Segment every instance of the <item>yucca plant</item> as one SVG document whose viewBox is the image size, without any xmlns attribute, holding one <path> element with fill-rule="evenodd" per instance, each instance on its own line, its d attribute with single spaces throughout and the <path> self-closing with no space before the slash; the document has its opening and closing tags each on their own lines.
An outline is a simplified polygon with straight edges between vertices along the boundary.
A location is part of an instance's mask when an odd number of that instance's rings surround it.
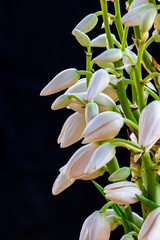
<svg viewBox="0 0 160 240">
<path fill-rule="evenodd" d="M 155 42 L 160 42 L 160 16 L 158 12 L 160 5 L 154 0 L 127 0 L 126 5 L 126 13 L 121 18 L 121 2 L 117 0 L 100 0 L 101 10 L 90 14 L 83 18 L 77 26 L 73 29 L 72 33 L 80 44 L 85 47 L 86 55 L 86 69 L 78 70 L 74 68 L 66 69 L 53 78 L 41 92 L 41 97 L 65 90 L 53 103 L 51 108 L 55 110 L 63 108 L 72 109 L 73 113 L 65 122 L 57 141 L 63 149 L 83 139 L 82 145 L 61 169 L 59 174 L 53 185 L 52 194 L 57 195 L 79 179 L 84 180 L 91 180 L 98 190 L 104 196 L 106 203 L 100 210 L 96 210 L 85 220 L 80 233 L 79 240 L 106 240 L 112 238 L 111 232 L 121 225 L 124 229 L 124 234 L 120 239 L 127 240 L 131 239 L 146 240 L 158 240 L 160 233 L 160 165 L 160 147 L 159 143 L 160 133 L 160 66 L 148 51 L 148 47 Z M 116 151 L 118 147 L 123 147 L 130 151 L 130 157 L 126 166 L 122 167 L 116 156 Z M 88 33 L 94 29 L 100 18 L 103 19 L 103 33 L 91 40 Z M 108 173 L 108 179 L 111 183 L 101 187 L 97 178 L 106 172 Z M 116 137 L 124 125 L 128 131 L 128 139 Z M 141 211 L 139 215 L 131 210 L 131 205 L 140 201 Z M 102 53 L 97 56 L 92 52 L 92 48 L 102 48 Z M 113 13 L 108 13 L 108 4 L 112 5 Z M 115 27 L 116 32 L 112 32 L 112 23 Z"/>
</svg>

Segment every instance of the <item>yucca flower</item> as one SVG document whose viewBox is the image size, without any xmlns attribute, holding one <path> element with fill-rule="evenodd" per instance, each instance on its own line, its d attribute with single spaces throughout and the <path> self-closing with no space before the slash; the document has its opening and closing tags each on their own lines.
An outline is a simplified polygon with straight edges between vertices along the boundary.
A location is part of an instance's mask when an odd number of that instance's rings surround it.
<svg viewBox="0 0 160 240">
<path fill-rule="evenodd" d="M 119 114 L 115 112 L 107 111 L 109 112 L 105 112 L 101 113 L 89 122 L 86 127 L 83 133 L 83 137 L 85 137 L 85 140 L 84 138 L 83 143 L 95 142 L 104 140 L 106 139 L 115 137 L 119 132 L 123 125 L 124 124 L 123 119 L 120 114 Z"/>
<path fill-rule="evenodd" d="M 139 121 L 139 146 L 141 147 L 145 147 L 145 151 L 148 152 L 160 137 L 160 101 L 154 100 L 156 101 L 153 101 L 145 107 L 141 113 Z"/>
<path fill-rule="evenodd" d="M 151 3 L 139 4 L 138 5 L 136 1 L 136 4 L 132 5 L 129 9 L 128 13 L 127 13 L 123 16 L 121 20 L 124 25 L 129 26 L 135 26 L 139 25 L 142 32 L 148 32 L 152 26 L 157 13 L 156 7 Z"/>
<path fill-rule="evenodd" d="M 123 182 L 118 182 L 107 185 L 104 189 L 105 194 L 106 198 L 111 200 L 118 204 L 122 205 L 131 204 L 138 202 L 140 200 L 135 196 L 137 195 L 141 195 L 142 193 L 138 186 L 135 183 L 126 181 L 121 181 Z"/>
<path fill-rule="evenodd" d="M 56 93 L 57 92 L 61 91 L 73 85 L 77 82 L 80 77 L 79 73 L 78 72 L 75 68 L 69 68 L 71 69 L 67 69 L 61 72 L 52 79 L 43 89 L 40 94 L 41 96 L 45 96 Z"/>
<path fill-rule="evenodd" d="M 60 173 L 55 181 L 53 185 L 52 192 L 54 195 L 58 194 L 64 190 L 71 185 L 74 181 L 79 179 L 84 180 L 90 180 L 96 178 L 100 176 L 104 173 L 105 169 L 101 168 L 102 169 L 99 169 L 93 173 L 85 173 L 85 169 L 89 162 L 92 156 L 96 149 L 97 149 L 98 145 L 94 143 L 92 143 L 87 145 L 86 145 L 77 150 L 72 156 L 67 163 L 67 164 L 60 169 Z"/>
<path fill-rule="evenodd" d="M 80 234 L 79 240 L 109 240 L 110 236 L 110 225 L 108 221 L 105 213 L 101 213 L 97 211 L 93 213 L 84 221 Z"/>
<path fill-rule="evenodd" d="M 59 146 L 62 148 L 63 148 L 67 147 L 78 141 L 82 138 L 82 134 L 85 128 L 86 124 L 85 118 L 84 114 L 76 113 L 75 113 L 68 117 L 63 126 L 60 134 L 58 138 L 58 143 L 62 144 Z"/>
<path fill-rule="evenodd" d="M 138 236 L 138 240 L 158 240 L 160 235 L 160 207 L 157 208 L 149 213 L 149 214 L 145 220 L 140 231 Z"/>
</svg>

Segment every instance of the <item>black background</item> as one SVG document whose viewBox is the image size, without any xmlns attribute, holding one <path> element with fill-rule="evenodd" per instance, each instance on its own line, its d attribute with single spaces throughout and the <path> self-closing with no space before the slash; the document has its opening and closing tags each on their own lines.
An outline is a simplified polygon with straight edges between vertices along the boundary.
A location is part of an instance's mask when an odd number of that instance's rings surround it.
<svg viewBox="0 0 160 240">
<path fill-rule="evenodd" d="M 0 137 L 1 141 L 0 154 L 0 240 L 47 240 L 56 239 L 74 240 L 78 239 L 80 230 L 83 222 L 93 211 L 101 208 L 105 201 L 90 182 L 82 181 L 76 181 L 73 185 L 58 196 L 52 196 L 51 190 L 52 185 L 58 174 L 58 169 L 66 163 L 71 156 L 78 148 L 80 144 L 76 144 L 66 149 L 61 149 L 57 143 L 57 138 L 63 124 L 66 119 L 72 112 L 66 109 L 53 112 L 50 107 L 55 98 L 60 94 L 40 98 L 39 94 L 43 87 L 59 72 L 70 67 L 74 67 L 80 70 L 85 69 L 85 56 L 84 49 L 79 45 L 71 34 L 72 30 L 79 21 L 89 13 L 100 10 L 100 5 L 98 0 L 60 1 L 38 0 L 0 0 L 0 80 L 1 84 L 0 89 Z M 96 34 L 91 32 L 89 36 L 94 37 L 104 30 L 99 30 L 102 24 L 101 20 L 96 29 Z M 121 155 L 121 167 L 126 163 L 126 159 Z M 104 183 L 100 178 L 104 187 L 107 182 L 107 175 Z M 112 234 L 113 238 L 118 236 L 117 232 Z"/>
</svg>

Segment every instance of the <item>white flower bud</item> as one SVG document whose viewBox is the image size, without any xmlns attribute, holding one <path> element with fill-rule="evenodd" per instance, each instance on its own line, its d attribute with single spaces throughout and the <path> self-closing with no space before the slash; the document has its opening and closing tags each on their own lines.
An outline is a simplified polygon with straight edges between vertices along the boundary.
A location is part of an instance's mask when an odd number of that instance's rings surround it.
<svg viewBox="0 0 160 240">
<path fill-rule="evenodd" d="M 106 43 L 107 39 L 106 34 L 105 32 L 104 34 L 102 34 L 98 36 L 92 40 L 91 41 L 90 46 L 93 47 L 106 47 Z"/>
<path fill-rule="evenodd" d="M 139 121 L 139 146 L 141 147 L 145 147 L 145 151 L 148 152 L 160 137 L 160 101 L 154 100 L 156 101 L 153 101 L 145 107 L 141 113 Z"/>
<path fill-rule="evenodd" d="M 109 240 L 110 236 L 110 225 L 105 214 L 106 213 L 101 213 L 97 211 L 96 211 L 87 218 L 83 224 L 80 234 L 80 236 L 79 240 Z"/>
<path fill-rule="evenodd" d="M 107 198 L 113 201 L 118 204 L 123 205 L 135 203 L 139 201 L 139 199 L 135 196 L 137 195 L 141 195 L 142 193 L 141 191 L 135 183 L 130 182 L 126 181 L 122 181 L 122 182 L 113 183 L 106 186 L 104 189 L 105 194 L 106 198 Z"/>
<path fill-rule="evenodd" d="M 108 111 L 113 111 L 116 106 L 116 105 L 112 99 L 110 97 L 103 93 L 100 93 L 99 95 L 94 98 L 94 102 L 97 103 L 98 107 L 99 107 L 99 111 L 101 112 Z"/>
<path fill-rule="evenodd" d="M 77 82 L 80 77 L 79 73 L 78 72 L 75 68 L 69 68 L 71 69 L 67 69 L 61 72 L 53 78 L 41 92 L 40 95 L 43 96 L 49 95 L 63 90 L 73 85 Z"/>
<path fill-rule="evenodd" d="M 78 24 L 74 29 L 72 33 L 73 33 L 75 29 L 77 29 L 82 32 L 85 33 L 86 33 L 92 30 L 96 25 L 98 21 L 98 16 L 97 18 L 96 14 L 90 14 L 88 15 L 79 22 Z"/>
<path fill-rule="evenodd" d="M 108 180 L 113 182 L 120 181 L 121 181 L 129 177 L 130 173 L 130 171 L 128 167 L 124 167 L 120 168 L 114 172 L 109 176 Z"/>
<path fill-rule="evenodd" d="M 93 74 L 90 80 L 87 92 L 87 96 L 86 96 L 88 101 L 92 100 L 93 99 L 101 92 L 106 88 L 108 84 L 110 79 L 109 76 L 108 72 L 104 71 L 106 70 L 100 69 L 94 73 Z"/>
<path fill-rule="evenodd" d="M 106 139 L 115 137 L 119 132 L 123 125 L 123 119 L 120 114 L 113 112 L 107 111 L 109 112 L 105 112 L 101 113 L 89 122 L 83 133 L 83 135 L 85 138 L 83 142 L 83 143 L 94 142 L 104 140 Z"/>
<path fill-rule="evenodd" d="M 107 219 L 110 225 L 110 230 L 113 231 L 120 225 L 118 221 L 117 221 L 115 216 L 113 215 L 111 215 L 107 217 Z"/>
<path fill-rule="evenodd" d="M 84 114 L 74 113 L 66 120 L 63 126 L 60 134 L 58 138 L 58 143 L 61 143 L 60 147 L 63 148 L 67 147 L 73 144 L 78 141 L 82 138 L 82 134 L 84 130 L 86 125 L 85 120 Z"/>
<path fill-rule="evenodd" d="M 73 32 L 73 34 L 76 38 L 77 40 L 80 44 L 81 45 L 84 47 L 88 47 L 90 44 L 90 40 L 88 36 L 84 33 L 80 31 L 77 29 L 76 28 Z"/>
<path fill-rule="evenodd" d="M 149 213 L 149 214 L 145 220 L 143 224 L 139 234 L 138 236 L 138 240 L 145 240 L 143 239 L 147 240 L 151 239 L 154 240 L 158 240 L 160 235 L 160 207 L 157 208 Z"/>
<path fill-rule="evenodd" d="M 141 5 L 149 3 L 149 0 L 133 0 L 133 1 L 129 7 L 129 10 L 133 9 Z"/>
<path fill-rule="evenodd" d="M 51 107 L 52 110 L 57 110 L 65 107 L 69 105 L 72 101 L 72 99 L 69 94 L 64 94 L 60 96 L 53 102 L 53 103 Z"/>
<path fill-rule="evenodd" d="M 99 114 L 99 109 L 97 104 L 93 102 L 91 102 L 87 104 L 85 108 L 85 115 L 86 123 L 88 124 L 89 121 Z"/>
<path fill-rule="evenodd" d="M 103 63 L 115 62 L 119 60 L 123 57 L 122 51 L 120 49 L 116 48 L 111 48 L 113 49 L 109 49 L 105 51 L 93 59 L 94 63 L 98 64 Z"/>
</svg>

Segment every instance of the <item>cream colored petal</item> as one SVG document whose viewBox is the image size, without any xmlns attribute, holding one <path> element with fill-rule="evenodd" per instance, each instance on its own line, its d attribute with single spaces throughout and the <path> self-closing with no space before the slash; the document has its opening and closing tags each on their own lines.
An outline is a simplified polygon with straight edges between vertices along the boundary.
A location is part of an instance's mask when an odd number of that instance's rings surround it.
<svg viewBox="0 0 160 240">
<path fill-rule="evenodd" d="M 97 212 L 92 221 L 91 225 L 89 229 L 89 240 L 99 240 L 97 239 L 104 240 L 109 240 L 110 236 L 110 225 L 105 214 L 106 213 L 101 213 Z"/>
<path fill-rule="evenodd" d="M 99 95 L 94 98 L 94 102 L 98 105 L 99 109 L 100 112 L 107 111 L 113 111 L 113 110 L 116 106 L 116 105 L 112 99 L 113 98 L 111 98 L 105 94 L 104 93 L 100 93 Z"/>
<path fill-rule="evenodd" d="M 82 138 L 82 134 L 84 130 L 86 125 L 85 118 L 84 114 L 74 113 L 67 119 L 63 126 L 60 134 L 58 138 L 58 143 L 61 143 L 61 147 L 64 148 L 69 146 L 78 141 Z"/>
<path fill-rule="evenodd" d="M 118 101 L 118 96 L 116 91 L 112 86 L 108 85 L 103 91 L 102 93 L 106 94 L 107 95 L 111 98 L 113 98 L 111 99 L 115 102 Z"/>
<path fill-rule="evenodd" d="M 131 4 L 129 8 L 129 10 L 133 9 L 141 5 L 149 3 L 149 1 L 147 0 L 134 0 Z"/>
<path fill-rule="evenodd" d="M 88 101 L 92 100 L 94 98 L 107 87 L 108 84 L 110 79 L 109 76 L 108 72 L 104 71 L 106 70 L 101 69 L 97 71 L 92 75 L 92 76 L 90 80 L 87 92 L 87 96 L 86 97 Z"/>
<path fill-rule="evenodd" d="M 146 106 L 143 110 L 140 116 L 139 123 L 139 145 L 145 147 L 146 151 L 149 151 L 156 142 L 160 137 L 160 101 L 156 101 L 156 100 Z"/>
<path fill-rule="evenodd" d="M 89 173 L 97 171 L 99 169 L 105 165 L 110 161 L 111 161 L 115 154 L 115 149 L 114 145 L 113 145 L 109 143 L 105 143 L 103 144 L 97 148 L 93 155 L 92 156 L 85 170 L 85 173 Z"/>
<path fill-rule="evenodd" d="M 83 78 L 79 80 L 76 84 L 72 86 L 67 89 L 66 93 L 80 93 L 88 91 L 87 90 L 86 82 L 86 78 Z"/>
<path fill-rule="evenodd" d="M 45 88 L 44 87 L 40 94 L 42 96 L 50 95 L 65 89 L 75 84 L 78 80 L 80 76 L 75 68 L 69 68 L 71 69 L 67 69 L 61 72 L 52 79 L 53 80 L 49 82 Z"/>
<path fill-rule="evenodd" d="M 148 239 L 157 240 L 159 238 L 160 232 L 160 207 L 157 208 L 151 212 L 149 214 L 145 220 L 143 224 L 139 234 L 138 236 L 138 240 L 144 240 L 142 239 L 150 240 Z"/>
<path fill-rule="evenodd" d="M 55 195 L 59 194 L 60 193 L 66 189 L 67 188 L 74 183 L 74 179 L 70 178 L 68 177 L 70 176 L 65 176 L 63 171 L 61 172 L 60 173 L 54 183 L 52 189 L 52 194 Z"/>
<path fill-rule="evenodd" d="M 84 173 L 84 171 L 92 155 L 96 149 L 97 148 L 97 144 L 89 144 L 82 147 L 75 152 L 68 162 L 66 166 L 65 173 L 63 174 L 68 175 L 73 178 L 76 179 L 80 178 Z"/>
<path fill-rule="evenodd" d="M 114 49 L 110 49 L 105 51 L 93 59 L 94 63 L 98 64 L 103 63 L 115 62 L 119 60 L 123 57 L 122 51 L 120 49 L 116 48 Z"/>
<path fill-rule="evenodd" d="M 79 240 L 89 240 L 89 229 L 93 219 L 95 216 L 97 212 L 92 213 L 84 222 L 80 233 L 80 235 Z"/>
</svg>

